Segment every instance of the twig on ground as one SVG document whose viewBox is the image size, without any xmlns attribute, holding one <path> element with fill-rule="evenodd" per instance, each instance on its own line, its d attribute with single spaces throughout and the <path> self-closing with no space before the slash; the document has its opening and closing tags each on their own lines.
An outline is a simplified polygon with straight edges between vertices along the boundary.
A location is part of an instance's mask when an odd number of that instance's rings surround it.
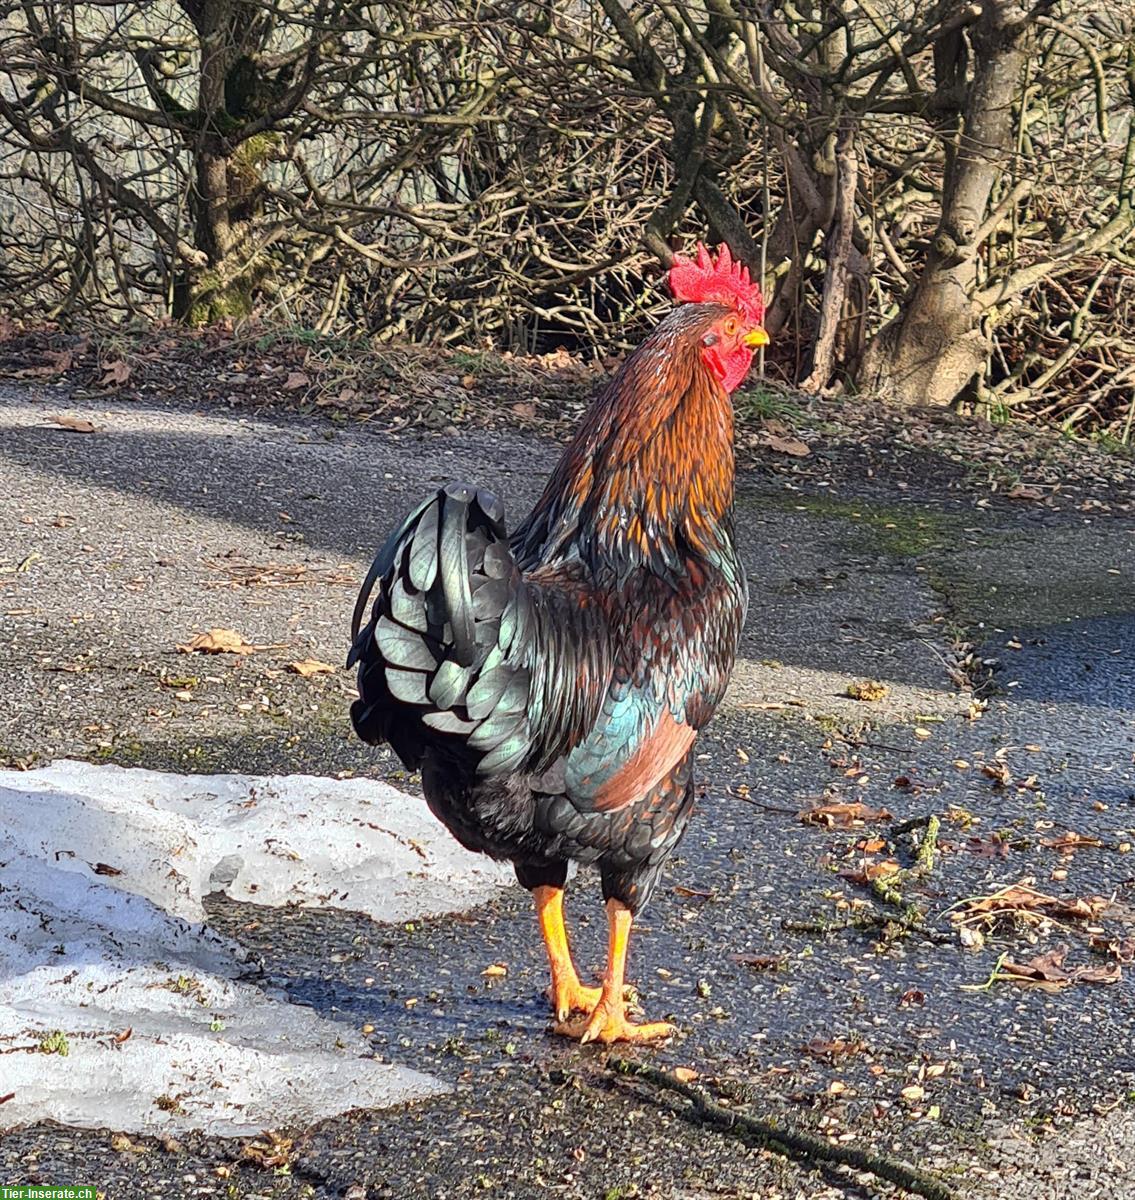
<svg viewBox="0 0 1135 1200">
<path fill-rule="evenodd" d="M 879 930 L 885 933 L 895 929 L 919 935 L 934 944 L 944 945 L 953 943 L 956 939 L 951 935 L 937 932 L 926 927 L 919 912 L 917 920 L 911 919 L 902 912 L 892 914 L 872 908 L 839 920 L 827 920 L 820 918 L 813 920 L 784 920 L 781 924 L 782 929 L 789 932 L 818 934 L 824 936 L 849 930 L 869 931 Z"/>
<path fill-rule="evenodd" d="M 620 1075 L 639 1079 L 682 1096 L 691 1102 L 693 1113 L 702 1120 L 726 1133 L 749 1139 L 770 1151 L 798 1161 L 836 1164 L 871 1174 L 925 1200 L 957 1200 L 957 1193 L 936 1177 L 908 1163 L 873 1152 L 833 1143 L 820 1137 L 728 1109 L 711 1099 L 702 1088 L 682 1082 L 674 1076 L 655 1067 L 623 1059 L 608 1060 L 608 1069 Z"/>
</svg>

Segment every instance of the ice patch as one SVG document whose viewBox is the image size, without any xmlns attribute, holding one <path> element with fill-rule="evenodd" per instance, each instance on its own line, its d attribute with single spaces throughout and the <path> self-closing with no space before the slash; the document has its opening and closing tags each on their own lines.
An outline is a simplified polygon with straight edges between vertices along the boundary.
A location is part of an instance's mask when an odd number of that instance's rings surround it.
<svg viewBox="0 0 1135 1200">
<path fill-rule="evenodd" d="M 382 1107 L 443 1091 L 444 1085 L 426 1075 L 374 1061 L 358 1033 L 248 983 L 240 949 L 202 926 L 202 897 L 217 889 L 256 903 L 334 906 L 363 911 L 381 920 L 401 920 L 471 907 L 511 883 L 511 872 L 461 850 L 418 800 L 378 782 L 307 777 L 187 776 L 61 761 L 34 773 L 0 772 L 0 1098 L 0 1130 L 42 1119 L 133 1132 L 202 1130 L 231 1136 L 316 1120 L 352 1107 Z"/>
</svg>

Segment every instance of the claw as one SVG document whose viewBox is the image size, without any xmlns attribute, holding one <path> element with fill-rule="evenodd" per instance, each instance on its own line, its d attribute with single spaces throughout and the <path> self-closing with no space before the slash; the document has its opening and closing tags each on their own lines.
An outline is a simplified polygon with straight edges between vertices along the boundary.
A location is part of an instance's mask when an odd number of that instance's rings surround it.
<svg viewBox="0 0 1135 1200">
<path fill-rule="evenodd" d="M 590 1014 L 598 1004 L 601 996 L 601 988 L 581 984 L 578 980 L 570 980 L 558 981 L 546 990 L 546 994 L 553 1006 L 557 1021 L 561 1023 L 566 1022 L 572 1012 L 579 1012 Z"/>
<path fill-rule="evenodd" d="M 557 1023 L 555 1031 L 558 1035 L 570 1038 L 584 1044 L 594 1041 L 606 1044 L 622 1041 L 639 1043 L 659 1041 L 675 1035 L 676 1027 L 668 1022 L 655 1022 L 636 1024 L 627 1020 L 621 1005 L 609 1005 L 601 1002 L 590 1015 Z"/>
</svg>

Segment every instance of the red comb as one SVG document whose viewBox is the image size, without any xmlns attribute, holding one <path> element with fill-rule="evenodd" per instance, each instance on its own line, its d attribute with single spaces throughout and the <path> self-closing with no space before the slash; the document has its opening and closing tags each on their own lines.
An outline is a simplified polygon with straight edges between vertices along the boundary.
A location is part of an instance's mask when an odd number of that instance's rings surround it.
<svg viewBox="0 0 1135 1200">
<path fill-rule="evenodd" d="M 728 245 L 722 244 L 715 260 L 702 242 L 698 242 L 694 261 L 677 254 L 669 273 L 669 282 L 674 299 L 679 302 L 702 303 L 721 303 L 737 307 L 750 320 L 759 324 L 764 315 L 764 302 L 759 286 L 751 281 L 748 267 L 738 262 L 734 262 Z"/>
</svg>

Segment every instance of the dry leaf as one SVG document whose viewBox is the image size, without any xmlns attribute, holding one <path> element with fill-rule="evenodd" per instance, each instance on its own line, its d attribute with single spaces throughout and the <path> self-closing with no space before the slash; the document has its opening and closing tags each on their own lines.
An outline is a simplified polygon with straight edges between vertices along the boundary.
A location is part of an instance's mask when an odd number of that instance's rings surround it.
<svg viewBox="0 0 1135 1200">
<path fill-rule="evenodd" d="M 16 1092 L 11 1092 L 0 1096 L 0 1105 L 8 1102 L 15 1098 Z"/>
<path fill-rule="evenodd" d="M 688 1083 L 692 1082 L 698 1078 L 698 1072 L 691 1068 L 678 1066 L 672 1069 L 672 1076 L 679 1082 L 684 1083 Z"/>
<path fill-rule="evenodd" d="M 867 1049 L 866 1044 L 860 1041 L 850 1041 L 841 1037 L 829 1041 L 815 1039 L 806 1044 L 803 1048 L 805 1052 L 815 1057 L 834 1059 L 838 1057 L 862 1053 Z"/>
<path fill-rule="evenodd" d="M 507 975 L 507 964 L 501 962 L 488 965 L 481 973 L 483 978 L 499 978 Z"/>
<path fill-rule="evenodd" d="M 818 825 L 829 828 L 848 828 L 862 825 L 869 821 L 889 821 L 893 816 L 885 809 L 871 809 L 860 801 L 854 802 L 833 802 L 816 805 L 798 812 L 797 816 L 805 824 Z"/>
<path fill-rule="evenodd" d="M 291 371 L 288 375 L 283 385 L 284 390 L 290 391 L 296 390 L 310 386 L 311 381 L 309 376 L 305 372 L 299 371 Z"/>
<path fill-rule="evenodd" d="M 1017 483 L 1010 488 L 1005 494 L 1008 499 L 1018 499 L 1032 501 L 1040 501 L 1044 500 L 1045 496 L 1044 492 L 1039 488 L 1019 483 Z"/>
<path fill-rule="evenodd" d="M 996 787 L 1000 788 L 1009 786 L 1012 781 L 1012 776 L 1007 764 L 1000 759 L 993 762 L 984 764 L 981 769 L 983 775 L 993 780 Z"/>
<path fill-rule="evenodd" d="M 860 885 L 869 884 L 872 880 L 889 876 L 897 873 L 900 869 L 900 865 L 894 858 L 881 861 L 872 861 L 864 860 L 859 868 L 842 870 L 838 873 L 841 877 Z"/>
<path fill-rule="evenodd" d="M 115 1044 L 121 1044 L 127 1041 L 132 1035 L 132 1027 L 127 1027 L 126 1029 L 114 1036 L 114 1040 Z"/>
<path fill-rule="evenodd" d="M 122 870 L 112 866 L 103 862 L 97 862 L 92 869 L 95 874 L 106 876 L 118 876 L 124 873 Z"/>
<path fill-rule="evenodd" d="M 772 451 L 795 457 L 805 457 L 811 454 L 810 447 L 800 439 L 792 437 L 780 437 L 767 431 L 762 431 L 759 435 L 759 443 Z"/>
<path fill-rule="evenodd" d="M 288 670 L 307 678 L 322 674 L 332 673 L 336 670 L 332 665 L 313 658 L 310 658 L 288 664 Z"/>
<path fill-rule="evenodd" d="M 16 373 L 20 378 L 52 378 L 65 372 L 72 367 L 74 359 L 74 351 L 69 349 L 61 351 L 44 351 L 45 357 L 50 361 L 46 364 L 22 369 Z"/>
<path fill-rule="evenodd" d="M 105 386 L 110 384 L 121 386 L 127 382 L 131 374 L 131 368 L 125 361 L 117 360 L 103 366 L 103 375 L 100 383 Z"/>
<path fill-rule="evenodd" d="M 89 421 L 82 418 L 63 415 L 59 416 L 52 416 L 48 418 L 50 422 L 62 428 L 73 432 L 84 433 L 92 433 L 97 431 L 97 427 Z"/>
<path fill-rule="evenodd" d="M 240 1159 L 251 1161 L 264 1168 L 276 1168 L 288 1166 L 294 1141 L 269 1130 L 263 1137 L 246 1143 L 241 1150 Z"/>
<path fill-rule="evenodd" d="M 536 405 L 531 402 L 522 402 L 511 405 L 512 412 L 523 419 L 528 420 L 535 418 L 536 414 Z"/>
<path fill-rule="evenodd" d="M 731 954 L 728 959 L 735 963 L 756 970 L 780 970 L 785 961 L 784 956 L 741 954 Z"/>
<path fill-rule="evenodd" d="M 1122 976 L 1122 968 L 1118 962 L 1112 962 L 1100 967 L 1086 966 L 1067 968 L 1064 963 L 1069 948 L 1062 946 L 1035 957 L 1023 965 L 1006 958 L 1001 961 L 993 978 L 1048 991 L 1056 991 L 1078 983 L 1115 984 Z"/>
<path fill-rule="evenodd" d="M 1067 831 L 1055 838 L 1041 840 L 1039 845 L 1056 850 L 1064 857 L 1071 857 L 1077 849 L 1088 847 L 1099 847 L 1103 844 L 1100 839 L 1071 831 Z"/>
<path fill-rule="evenodd" d="M 1007 858 L 1009 849 L 1008 843 L 995 833 L 986 838 L 975 836 L 969 837 L 963 849 L 981 858 L 1000 859 Z"/>
<path fill-rule="evenodd" d="M 177 647 L 179 651 L 186 653 L 195 652 L 214 654 L 226 653 L 239 654 L 246 654 L 254 652 L 258 648 L 244 639 L 242 635 L 233 630 L 217 627 L 197 635 L 188 643 Z"/>
<path fill-rule="evenodd" d="M 1120 963 L 1127 965 L 1135 964 L 1135 938 L 1110 939 L 1096 935 L 1090 939 L 1090 947 L 1093 951 L 1110 956 Z"/>
<path fill-rule="evenodd" d="M 889 693 L 889 688 L 879 680 L 863 680 L 848 684 L 846 691 L 847 697 L 864 702 L 877 702 L 883 700 Z"/>
<path fill-rule="evenodd" d="M 1110 901 L 1102 896 L 1060 898 L 1037 891 L 1027 879 L 986 896 L 970 898 L 955 908 L 950 917 L 955 924 L 984 923 L 992 925 L 1003 916 L 1035 923 L 1050 920 L 1095 920 L 1110 906 Z"/>
</svg>

